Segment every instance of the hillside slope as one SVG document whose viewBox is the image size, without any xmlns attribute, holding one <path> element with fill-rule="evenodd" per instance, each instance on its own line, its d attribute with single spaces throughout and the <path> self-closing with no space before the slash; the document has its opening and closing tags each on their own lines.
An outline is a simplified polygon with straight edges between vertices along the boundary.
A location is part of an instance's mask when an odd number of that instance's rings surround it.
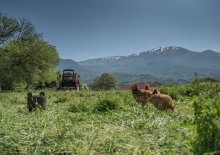
<svg viewBox="0 0 220 155">
<path fill-rule="evenodd" d="M 209 76 L 213 77 L 220 78 L 220 53 L 209 50 L 201 52 L 195 52 L 179 47 L 168 47 L 162 48 L 160 48 L 142 52 L 138 54 L 134 54 L 127 56 L 116 56 L 104 58 L 93 59 L 79 62 L 80 65 L 92 71 L 95 71 L 99 73 L 108 72 L 118 72 L 132 74 L 150 74 L 159 78 L 172 79 L 174 80 L 179 79 L 191 80 L 194 76 L 194 73 L 197 72 L 201 76 Z"/>
<path fill-rule="evenodd" d="M 101 58 L 85 60 L 85 61 L 76 62 L 70 59 L 61 59 L 61 62 L 59 66 L 57 66 L 56 70 L 67 68 L 73 68 L 80 74 L 82 79 L 87 83 L 91 83 L 94 78 L 99 75 L 106 72 L 110 73 L 114 73 L 118 79 L 119 84 L 135 82 L 145 82 L 150 79 L 154 82 L 158 82 L 185 83 L 195 78 L 195 71 L 199 77 L 211 77 L 215 78 L 220 79 L 220 53 L 208 50 L 201 52 L 196 52 L 188 50 L 184 48 L 178 47 L 161 47 L 156 49 L 144 51 L 137 54 L 133 54 L 126 56 L 116 56 Z"/>
</svg>

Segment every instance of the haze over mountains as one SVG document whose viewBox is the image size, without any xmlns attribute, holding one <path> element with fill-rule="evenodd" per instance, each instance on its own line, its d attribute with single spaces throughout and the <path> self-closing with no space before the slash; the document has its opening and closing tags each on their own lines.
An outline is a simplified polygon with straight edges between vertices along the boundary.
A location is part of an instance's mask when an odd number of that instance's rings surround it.
<svg viewBox="0 0 220 155">
<path fill-rule="evenodd" d="M 91 83 L 94 78 L 99 75 L 106 72 L 114 74 L 118 80 L 120 85 L 125 84 L 134 83 L 138 83 L 150 81 L 150 82 L 171 83 L 186 83 L 192 80 L 195 76 L 195 71 L 199 77 L 211 77 L 215 78 L 220 79 L 220 53 L 210 50 L 198 52 L 191 51 L 181 47 L 161 47 L 156 49 L 144 51 L 137 54 L 133 54 L 126 56 L 116 56 L 101 58 L 85 60 L 85 61 L 76 62 L 70 59 L 61 59 L 60 65 L 55 70 L 61 70 L 65 68 L 72 68 L 76 70 L 81 76 L 82 80 L 87 83 Z"/>
</svg>

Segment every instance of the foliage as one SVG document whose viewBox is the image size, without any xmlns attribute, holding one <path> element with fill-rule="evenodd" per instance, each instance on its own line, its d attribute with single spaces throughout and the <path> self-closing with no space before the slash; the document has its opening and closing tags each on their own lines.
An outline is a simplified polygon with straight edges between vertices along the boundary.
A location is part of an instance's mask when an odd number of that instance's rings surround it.
<svg viewBox="0 0 220 155">
<path fill-rule="evenodd" d="M 179 86 L 168 86 L 164 87 L 164 86 L 156 88 L 162 93 L 164 93 L 169 95 L 175 100 L 181 99 L 183 97 L 189 97 L 202 96 L 207 93 L 205 92 L 211 92 L 206 94 L 210 97 L 212 97 L 217 93 L 215 92 L 220 92 L 220 89 L 219 82 L 214 82 L 216 83 L 210 82 L 200 82 L 202 83 L 194 84 L 190 84 Z"/>
<path fill-rule="evenodd" d="M 44 41 L 40 36 L 35 30 L 34 26 L 28 21 L 24 19 L 17 19 L 8 17 L 4 15 L 0 14 L 0 76 L 1 74 L 0 80 L 0 84 L 2 89 L 9 90 L 14 90 L 18 84 L 26 84 L 27 88 L 32 87 L 35 83 L 40 82 L 49 82 L 56 78 L 53 68 L 58 64 L 59 58 L 58 54 L 54 46 L 51 45 Z"/>
<path fill-rule="evenodd" d="M 192 84 L 196 84 L 204 82 L 214 82 L 214 83 L 219 81 L 213 78 L 207 77 L 206 78 L 202 78 L 196 79 L 193 81 L 192 80 Z"/>
<path fill-rule="evenodd" d="M 94 81 L 92 85 L 90 86 L 92 89 L 93 90 L 108 90 L 116 88 L 116 84 L 117 80 L 116 79 L 112 74 L 108 73 L 106 73 L 102 74 L 103 75 L 97 77 Z"/>
<path fill-rule="evenodd" d="M 32 23 L 25 19 L 17 19 L 10 17 L 7 16 L 0 13 L 0 45 L 4 44 L 5 43 L 9 42 L 12 40 L 16 40 L 25 41 L 30 40 L 28 41 L 35 39 L 35 38 L 39 38 L 40 36 L 35 30 L 34 25 L 33 27 Z"/>
<path fill-rule="evenodd" d="M 48 88 L 55 88 L 57 85 L 56 81 L 48 82 L 43 82 L 39 81 L 41 82 L 37 82 L 35 85 L 34 89 L 39 90 L 45 89 Z"/>
<path fill-rule="evenodd" d="M 51 81 L 56 78 L 56 76 L 53 71 L 53 68 L 58 64 L 59 58 L 58 54 L 55 48 L 44 41 L 40 40 L 36 39 L 38 40 L 25 42 L 19 41 L 14 41 L 9 43 L 5 46 L 4 46 L 0 52 L 0 64 L 1 66 L 0 71 L 2 76 L 0 80 L 1 84 L 2 82 L 2 87 L 7 89 L 7 86 L 13 85 L 13 83 L 22 82 L 26 84 L 28 88 L 29 87 L 33 86 L 37 81 L 40 82 Z"/>
<path fill-rule="evenodd" d="M 173 89 L 177 89 L 176 88 L 175 86 L 172 90 L 171 88 L 173 87 L 163 87 L 161 88 L 160 89 L 160 93 L 166 94 L 171 96 L 173 98 L 171 99 L 178 100 L 180 98 L 178 92 Z"/>
<path fill-rule="evenodd" d="M 213 91 L 207 91 L 207 92 L 195 99 L 193 103 L 194 103 L 194 110 L 195 118 L 194 122 L 196 127 L 197 132 L 197 136 L 195 142 L 195 150 L 196 154 L 211 153 L 215 153 L 219 154 L 220 152 L 220 95 L 216 95 L 213 97 L 209 97 L 212 96 Z M 214 91 L 216 93 L 220 91 Z"/>
<path fill-rule="evenodd" d="M 116 100 L 106 99 L 103 99 L 99 100 L 98 104 L 95 106 L 94 111 L 101 112 L 106 112 L 117 109 L 118 108 L 118 104 Z"/>
<path fill-rule="evenodd" d="M 0 15 L 0 45 L 12 37 L 13 37 L 14 33 L 19 31 L 19 24 L 17 20 L 12 18 L 10 18 L 1 14 Z"/>
<path fill-rule="evenodd" d="M 73 104 L 68 105 L 70 106 L 69 107 L 68 111 L 71 112 L 80 112 L 78 113 L 83 112 L 87 112 L 91 111 L 89 106 L 84 103 L 85 102 L 81 103 L 77 102 Z"/>
<path fill-rule="evenodd" d="M 80 81 L 80 90 L 86 91 L 90 90 L 89 89 L 88 85 L 81 80 Z"/>
</svg>

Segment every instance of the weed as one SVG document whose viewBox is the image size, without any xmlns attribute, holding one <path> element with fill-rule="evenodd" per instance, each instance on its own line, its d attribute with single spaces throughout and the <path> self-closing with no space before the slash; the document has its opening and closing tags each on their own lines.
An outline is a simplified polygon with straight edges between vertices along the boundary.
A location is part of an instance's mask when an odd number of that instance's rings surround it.
<svg viewBox="0 0 220 155">
<path fill-rule="evenodd" d="M 210 152 L 220 151 L 220 105 L 220 101 L 218 97 L 208 99 L 208 100 L 204 97 L 200 97 L 194 101 L 195 117 L 195 124 L 197 132 L 197 136 L 195 142 L 195 152 L 199 154 Z"/>
<path fill-rule="evenodd" d="M 118 108 L 118 104 L 116 100 L 105 99 L 101 99 L 101 101 L 100 99 L 96 105 L 95 104 L 94 111 L 102 112 L 105 112 L 113 110 L 116 110 Z"/>
<path fill-rule="evenodd" d="M 69 106 L 68 111 L 71 112 L 89 112 L 90 109 L 89 108 L 86 104 L 82 103 L 71 103 Z"/>
<path fill-rule="evenodd" d="M 58 103 L 64 103 L 68 101 L 66 100 L 68 100 L 66 96 L 60 96 L 53 102 Z"/>
</svg>

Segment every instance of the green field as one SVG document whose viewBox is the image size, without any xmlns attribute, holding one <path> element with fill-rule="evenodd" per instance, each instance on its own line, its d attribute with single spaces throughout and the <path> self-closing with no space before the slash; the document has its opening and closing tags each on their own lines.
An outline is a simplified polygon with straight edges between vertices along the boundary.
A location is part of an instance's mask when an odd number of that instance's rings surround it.
<svg viewBox="0 0 220 155">
<path fill-rule="evenodd" d="M 146 155 L 151 154 L 195 154 L 195 149 L 194 147 L 197 134 L 196 126 L 194 123 L 194 104 L 198 97 L 203 97 L 208 94 L 214 94 L 211 91 L 215 92 L 215 97 L 220 91 L 220 83 L 211 84 L 203 83 L 196 87 L 191 85 L 167 87 L 162 87 L 158 88 L 160 91 L 168 93 L 173 97 L 174 101 L 175 112 L 167 111 L 160 111 L 156 109 L 151 105 L 143 109 L 135 101 L 130 91 L 119 90 L 105 91 L 58 92 L 51 90 L 46 90 L 47 102 L 47 111 L 38 110 L 31 113 L 27 111 L 26 104 L 26 92 L 20 92 L 0 93 L 0 154 L 92 154 L 96 155 L 103 154 L 142 154 Z M 213 96 L 208 96 L 207 100 L 211 100 Z M 35 91 L 36 95 L 40 91 Z"/>
</svg>

